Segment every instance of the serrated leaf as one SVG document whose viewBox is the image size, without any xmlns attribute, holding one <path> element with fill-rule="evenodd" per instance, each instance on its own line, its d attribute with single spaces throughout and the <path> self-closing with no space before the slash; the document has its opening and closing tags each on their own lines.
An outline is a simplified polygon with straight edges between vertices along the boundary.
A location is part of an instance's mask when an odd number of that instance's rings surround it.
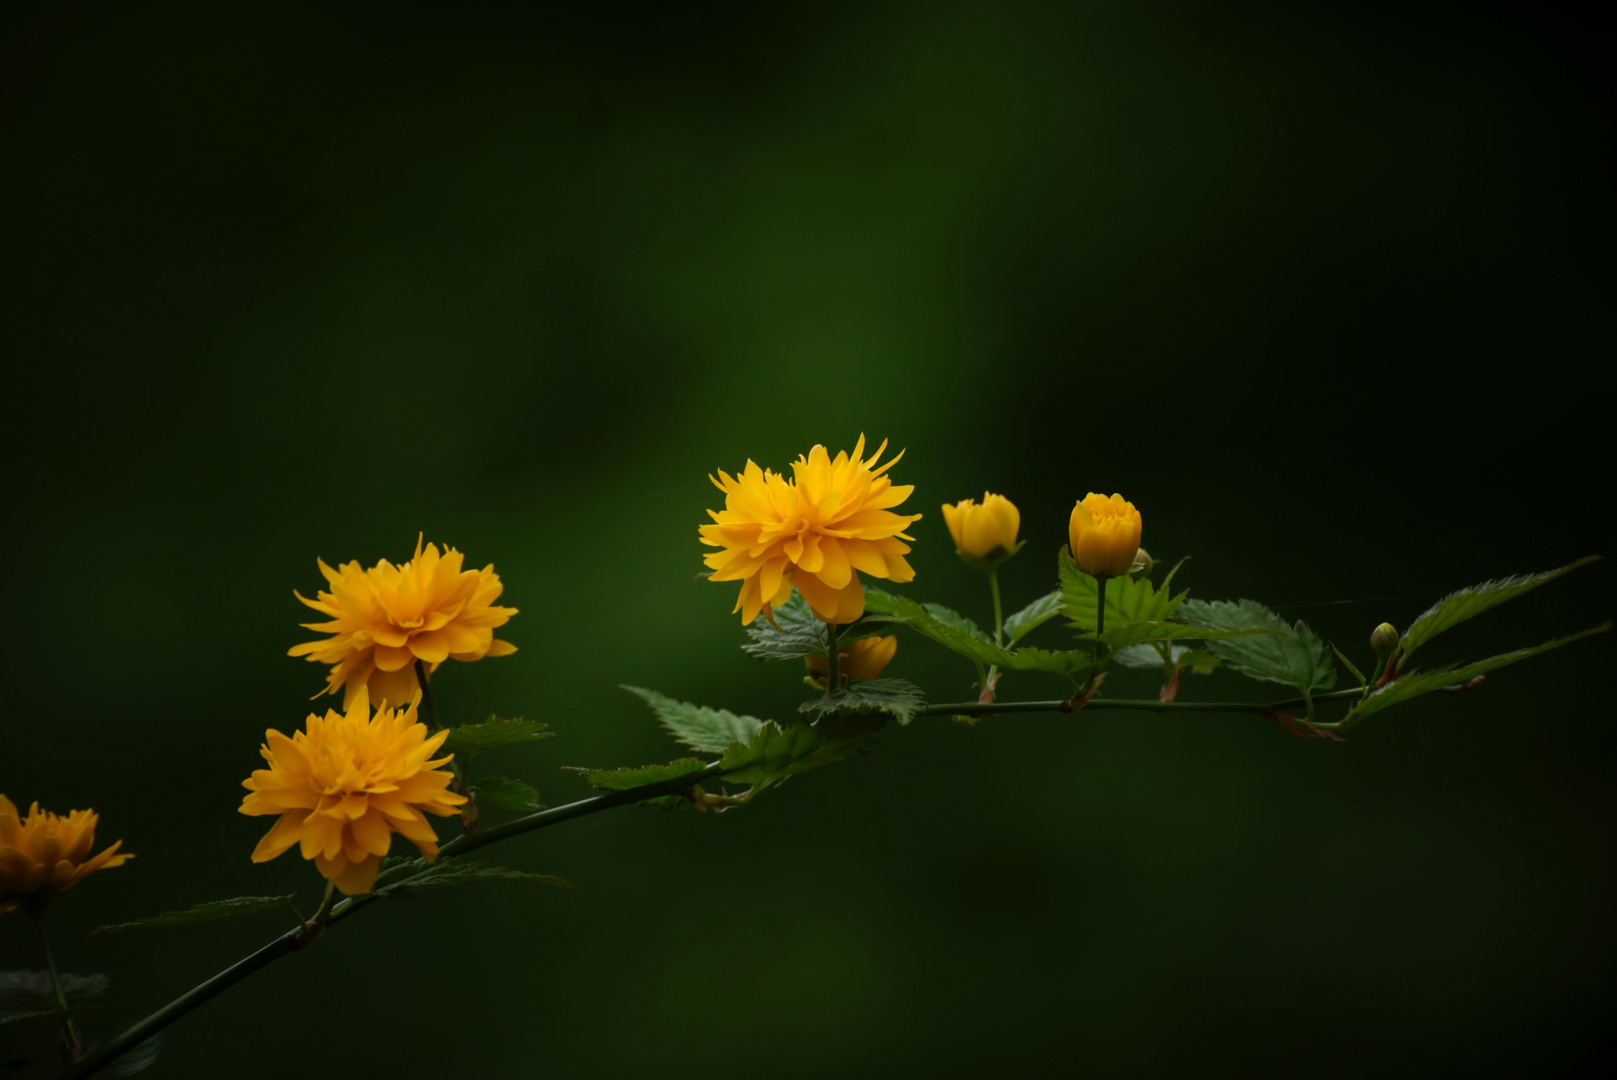
<svg viewBox="0 0 1617 1080">
<path fill-rule="evenodd" d="M 1112 656 L 1112 660 L 1126 667 L 1141 669 L 1161 669 L 1167 664 L 1200 675 L 1208 675 L 1220 665 L 1220 660 L 1205 649 L 1174 644 L 1169 647 L 1169 658 L 1165 662 L 1156 644 L 1141 643 L 1124 647 Z"/>
<path fill-rule="evenodd" d="M 48 971 L 9 970 L 0 972 L 0 1017 L 41 1012 L 54 1015 L 58 1009 L 55 994 Z M 60 978 L 63 994 L 70 1008 L 87 1003 L 105 995 L 110 989 L 110 978 L 103 974 L 80 975 L 62 971 Z"/>
<path fill-rule="evenodd" d="M 750 642 L 741 646 L 744 652 L 760 659 L 773 660 L 799 659 L 811 655 L 824 655 L 827 651 L 826 624 L 818 620 L 800 594 L 794 592 L 789 602 L 772 610 L 774 624 L 762 616 L 745 628 Z"/>
<path fill-rule="evenodd" d="M 1420 647 L 1441 633 L 1494 607 L 1527 593 L 1576 569 L 1598 560 L 1601 556 L 1589 556 L 1550 571 L 1491 580 L 1454 592 L 1442 598 L 1415 619 L 1398 643 L 1401 653 L 1399 668 Z"/>
<path fill-rule="evenodd" d="M 799 713 L 814 718 L 840 712 L 859 713 L 882 713 L 892 716 L 901 724 L 908 724 L 925 704 L 924 694 L 919 687 L 905 680 L 893 678 L 853 682 L 829 694 L 806 702 L 799 706 Z"/>
<path fill-rule="evenodd" d="M 983 642 L 992 642 L 992 636 L 979 627 L 974 621 L 943 605 L 934 603 L 922 603 L 922 609 L 936 622 Z"/>
<path fill-rule="evenodd" d="M 553 735 L 543 723 L 515 718 L 510 719 L 492 717 L 484 723 L 460 725 L 451 729 L 442 750 L 456 755 L 458 764 L 464 767 L 472 757 L 487 751 L 538 741 Z"/>
<path fill-rule="evenodd" d="M 1057 589 L 1043 596 L 1006 618 L 1003 629 L 1006 643 L 1013 646 L 1022 638 L 1060 613 L 1062 597 L 1061 589 Z"/>
<path fill-rule="evenodd" d="M 1165 666 L 1165 660 L 1153 644 L 1137 643 L 1120 649 L 1110 658 L 1115 662 L 1125 667 L 1140 669 L 1159 669 Z"/>
<path fill-rule="evenodd" d="M 799 773 L 868 752 L 875 742 L 876 725 L 869 720 L 832 718 L 814 726 L 800 721 L 783 728 L 772 721 L 766 723 L 750 743 L 732 746 L 721 760 L 724 780 L 752 785 L 752 794 L 756 794 Z"/>
<path fill-rule="evenodd" d="M 1184 590 L 1175 597 L 1171 592 L 1171 584 L 1183 560 L 1167 574 L 1160 589 L 1146 576 L 1117 576 L 1106 580 L 1106 622 L 1108 626 L 1130 624 L 1167 622 L 1188 594 Z M 1093 637 L 1096 627 L 1098 579 L 1077 567 L 1068 549 L 1063 548 L 1059 557 L 1062 613 L 1083 633 Z"/>
<path fill-rule="evenodd" d="M 679 742 L 696 750 L 709 753 L 722 753 L 732 744 L 750 742 L 765 721 L 753 717 L 679 701 L 647 689 L 624 685 L 625 689 L 646 701 L 657 715 L 662 725 Z"/>
<path fill-rule="evenodd" d="M 142 920 L 99 927 L 92 932 L 96 935 L 138 929 L 190 925 L 269 910 L 285 910 L 297 916 L 293 902 L 296 896 L 289 894 L 282 896 L 258 897 L 242 897 L 199 904 L 184 910 L 168 912 Z"/>
<path fill-rule="evenodd" d="M 604 790 L 628 790 L 647 785 L 676 779 L 690 773 L 698 772 L 708 767 L 708 763 L 696 758 L 686 758 L 663 764 L 599 770 L 566 766 L 564 771 L 577 772 L 592 786 Z"/>
<path fill-rule="evenodd" d="M 514 870 L 504 867 L 490 866 L 451 857 L 443 857 L 430 864 L 421 859 L 415 859 L 400 868 L 408 874 L 401 881 L 376 890 L 376 895 L 403 898 L 421 889 L 459 885 L 488 880 L 514 880 L 527 881 L 565 888 L 572 888 L 572 884 L 558 877 Z"/>
<path fill-rule="evenodd" d="M 478 780 L 474 786 L 475 797 L 479 803 L 509 810 L 531 810 L 540 807 L 539 792 L 529 784 L 512 778 L 494 776 Z"/>
<path fill-rule="evenodd" d="M 1331 688 L 1337 676 L 1330 648 L 1301 621 L 1290 625 L 1276 613 L 1256 602 L 1244 599 L 1238 602 L 1187 600 L 1179 607 L 1179 614 L 1197 627 L 1227 631 L 1267 631 L 1263 633 L 1207 641 L 1206 648 L 1233 670 L 1250 678 L 1293 686 L 1304 693 Z"/>
<path fill-rule="evenodd" d="M 1349 726 L 1368 716 L 1397 704 L 1434 692 L 1461 685 L 1476 677 L 1592 635 L 1609 631 L 1612 623 L 1603 624 L 1532 647 L 1522 649 L 1465 665 L 1451 665 L 1428 671 L 1412 671 L 1400 675 L 1380 689 L 1374 691 L 1352 708 L 1342 722 L 1342 726 Z"/>
<path fill-rule="evenodd" d="M 750 641 L 740 647 L 745 652 L 761 660 L 791 660 L 816 655 L 825 655 L 828 648 L 826 624 L 817 619 L 801 594 L 794 593 L 788 603 L 772 610 L 774 622 L 761 616 L 745 629 Z M 843 643 L 880 633 L 879 620 L 862 620 L 841 629 L 838 640 Z"/>
<path fill-rule="evenodd" d="M 876 589 L 866 587 L 867 610 L 874 610 L 878 615 L 906 625 L 917 632 L 961 655 L 984 664 L 993 664 L 1008 670 L 1041 671 L 1064 674 L 1086 668 L 1091 662 L 1090 652 L 1053 652 L 1032 648 L 1009 650 L 997 647 L 990 641 L 978 638 L 959 628 L 936 620 L 921 603 Z"/>
</svg>

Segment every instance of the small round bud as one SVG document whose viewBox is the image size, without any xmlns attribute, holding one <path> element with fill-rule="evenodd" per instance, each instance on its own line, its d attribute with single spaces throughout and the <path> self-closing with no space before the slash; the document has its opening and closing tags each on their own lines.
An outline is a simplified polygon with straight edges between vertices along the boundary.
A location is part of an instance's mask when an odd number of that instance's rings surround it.
<svg viewBox="0 0 1617 1080">
<path fill-rule="evenodd" d="M 1372 647 L 1378 657 L 1385 657 L 1396 647 L 1400 638 L 1400 633 L 1391 623 L 1383 622 L 1373 631 L 1370 641 Z"/>
<path fill-rule="evenodd" d="M 1155 563 L 1153 558 L 1145 548 L 1141 547 L 1136 552 L 1130 573 L 1149 575 L 1153 570 Z"/>
</svg>

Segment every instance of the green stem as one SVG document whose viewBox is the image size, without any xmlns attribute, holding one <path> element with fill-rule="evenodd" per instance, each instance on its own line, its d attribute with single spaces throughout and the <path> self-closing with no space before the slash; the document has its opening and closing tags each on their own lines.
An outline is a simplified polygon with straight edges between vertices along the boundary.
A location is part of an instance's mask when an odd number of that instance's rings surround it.
<svg viewBox="0 0 1617 1080">
<path fill-rule="evenodd" d="M 1096 615 L 1097 625 L 1092 657 L 1092 666 L 1089 681 L 1090 692 L 1093 692 L 1094 682 L 1100 671 L 1102 642 L 1101 637 L 1104 627 L 1105 600 L 1108 577 L 1096 574 L 1096 580 L 1098 585 Z"/>
<path fill-rule="evenodd" d="M 62 1080 L 75 1080 L 92 1075 L 129 1050 L 243 979 L 276 960 L 299 950 L 312 939 L 305 926 L 299 926 L 178 998 L 100 1046 L 65 1072 Z M 441 856 L 459 855 L 501 840 L 589 814 L 635 803 L 683 789 L 722 773 L 721 763 L 714 763 L 701 771 L 623 791 L 613 792 L 532 814 L 484 831 L 463 835 L 442 846 Z M 379 893 L 345 899 L 331 910 L 325 922 L 328 929 L 379 898 Z"/>
<path fill-rule="evenodd" d="M 429 679 L 429 673 L 424 661 L 416 658 L 414 665 L 419 685 L 422 692 L 423 704 L 429 720 L 431 730 L 435 732 L 443 726 L 439 721 Z"/>
<path fill-rule="evenodd" d="M 992 595 L 994 615 L 994 639 L 996 646 L 1003 647 L 1003 620 L 1001 594 L 997 577 L 997 568 L 988 570 L 989 581 Z"/>
<path fill-rule="evenodd" d="M 1086 706 L 1086 710 L 1110 709 L 1158 712 L 1190 712 L 1262 714 L 1307 706 L 1307 699 L 1298 698 L 1266 703 L 1247 702 L 1235 703 L 1211 702 L 1163 702 L 1158 700 L 1097 698 Z M 987 703 L 950 703 L 929 705 L 922 708 L 917 715 L 969 715 L 985 713 L 1056 712 L 1066 711 L 1069 700 L 1015 701 Z M 1358 690 L 1354 689 L 1312 695 L 1312 701 L 1338 700 L 1357 696 Z M 1331 726 L 1324 724 L 1314 724 L 1321 727 Z"/>
<path fill-rule="evenodd" d="M 76 1027 L 72 1019 L 45 924 L 43 911 L 35 914 L 35 922 L 43 948 L 49 975 L 58 1007 L 61 1013 L 64 1032 L 67 1038 L 70 1049 L 70 1056 L 76 1060 L 82 1048 Z"/>
<path fill-rule="evenodd" d="M 827 697 L 838 688 L 839 676 L 839 660 L 838 651 L 839 627 L 834 623 L 827 623 L 828 657 L 828 679 L 826 693 Z"/>
</svg>

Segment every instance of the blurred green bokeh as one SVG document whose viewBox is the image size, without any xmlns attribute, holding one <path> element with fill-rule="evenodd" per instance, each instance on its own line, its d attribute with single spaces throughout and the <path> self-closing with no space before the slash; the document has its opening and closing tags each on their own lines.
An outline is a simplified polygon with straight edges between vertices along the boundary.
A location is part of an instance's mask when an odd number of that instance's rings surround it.
<svg viewBox="0 0 1617 1080">
<path fill-rule="evenodd" d="M 1194 557 L 1179 580 L 1207 599 L 1251 595 L 1311 624 L 1362 660 L 1377 622 L 1405 623 L 1440 591 L 1610 548 L 1609 146 L 1592 31 L 1556 13 L 1397 5 L 741 4 L 16 4 L 0 12 L 0 355 L 5 357 L 3 551 L 8 573 L 0 792 L 60 809 L 91 805 L 140 858 L 75 890 L 54 919 L 67 967 L 114 977 L 101 1022 L 130 1023 L 270 937 L 273 917 L 89 940 L 90 928 L 216 897 L 319 889 L 303 861 L 248 862 L 264 822 L 234 813 L 264 729 L 299 725 L 320 672 L 284 655 L 305 615 L 290 593 L 319 587 L 314 560 L 406 558 L 420 529 L 503 575 L 518 655 L 443 672 L 439 703 L 458 720 L 522 713 L 560 732 L 505 762 L 558 804 L 586 793 L 561 767 L 665 761 L 676 749 L 619 682 L 767 717 L 792 714 L 802 672 L 745 658 L 731 587 L 696 580 L 709 473 L 872 436 L 908 450 L 895 475 L 917 486 L 913 593 L 985 616 L 983 581 L 955 561 L 937 505 L 993 488 L 1021 505 L 1028 548 L 1002 572 L 1012 607 L 1048 588 L 1073 499 L 1118 489 L 1142 507 L 1153 554 Z M 1611 641 L 1598 638 L 1369 722 L 1342 746 L 1295 739 L 1260 719 L 1100 714 L 917 722 L 859 761 L 807 775 L 734 814 L 618 811 L 495 848 L 499 862 L 568 877 L 576 892 L 478 885 L 376 910 L 172 1027 L 154 1077 L 635 1075 L 741 1069 L 767 1076 L 1553 1074 L 1606 1047 L 1613 1009 Z M 1604 563 L 1441 639 L 1430 660 L 1470 659 L 1596 623 L 1617 609 Z M 970 693 L 970 667 L 909 636 L 891 670 L 947 701 Z M 41 966 L 28 924 L 0 916 L 0 968 Z M 49 1038 L 6 1025 L 0 1062 L 38 1054 Z M 1250 691 L 1223 672 L 1184 693 L 1233 697 Z M 1051 696 L 1059 687 L 1023 675 L 1004 694 Z M 1124 674 L 1107 690 L 1152 693 L 1144 674 Z"/>
</svg>

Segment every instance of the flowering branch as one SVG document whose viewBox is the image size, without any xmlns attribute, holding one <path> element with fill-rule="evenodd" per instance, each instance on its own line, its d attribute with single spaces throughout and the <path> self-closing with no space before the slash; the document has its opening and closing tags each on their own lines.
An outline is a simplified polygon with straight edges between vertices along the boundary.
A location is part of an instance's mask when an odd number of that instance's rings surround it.
<svg viewBox="0 0 1617 1080">
<path fill-rule="evenodd" d="M 96 1048 L 64 1073 L 63 1080 L 72 1080 L 93 1075 L 132 1048 L 154 1036 L 190 1012 L 276 960 L 300 950 L 314 939 L 305 925 L 289 931 Z M 690 789 L 696 783 L 719 774 L 720 766 L 716 763 L 702 771 L 624 791 L 613 792 L 532 814 L 481 832 L 464 834 L 442 847 L 442 857 L 459 855 L 521 834 L 591 814 Z M 323 925 L 329 928 L 388 894 L 386 890 L 348 898 L 335 906 Z"/>
</svg>

